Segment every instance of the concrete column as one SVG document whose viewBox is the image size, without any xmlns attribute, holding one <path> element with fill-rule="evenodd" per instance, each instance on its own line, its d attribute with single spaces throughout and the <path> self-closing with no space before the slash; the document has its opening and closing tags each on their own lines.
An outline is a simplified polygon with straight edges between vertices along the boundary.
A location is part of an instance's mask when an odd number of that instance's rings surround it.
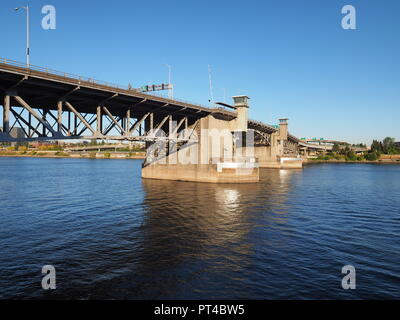
<svg viewBox="0 0 400 320">
<path fill-rule="evenodd" d="M 128 132 L 130 127 L 130 120 L 131 116 L 130 109 L 128 109 L 126 113 L 125 126 L 125 128 L 124 126 L 126 132 Z"/>
<path fill-rule="evenodd" d="M 97 106 L 97 132 L 98 134 L 102 134 L 102 108 L 101 106 Z"/>
<path fill-rule="evenodd" d="M 249 98 L 246 96 L 235 96 L 233 97 L 234 101 L 234 105 L 237 112 L 236 125 L 235 131 L 247 131 L 248 127 L 248 107 L 249 109 L 248 100 Z"/>
<path fill-rule="evenodd" d="M 279 138 L 281 141 L 289 139 L 288 138 L 288 125 L 287 118 L 282 118 L 284 119 L 279 119 L 280 123 L 279 124 Z"/>
<path fill-rule="evenodd" d="M 3 112 L 3 132 L 5 133 L 9 132 L 10 124 L 9 126 L 10 116 L 10 97 L 9 95 L 5 95 L 4 97 Z"/>
<path fill-rule="evenodd" d="M 150 115 L 149 123 L 149 127 L 148 131 L 151 130 L 153 130 L 154 126 L 154 115 L 152 112 Z"/>
<path fill-rule="evenodd" d="M 58 110 L 58 115 L 57 119 L 58 127 L 58 132 L 61 133 L 62 131 L 62 106 L 63 102 L 59 100 L 57 108 Z"/>
<path fill-rule="evenodd" d="M 172 115 L 169 116 L 168 132 L 168 136 L 170 136 L 172 133 L 172 128 L 173 122 Z"/>
<path fill-rule="evenodd" d="M 145 135 L 149 135 L 153 130 L 154 124 L 154 115 L 152 111 L 146 119 L 145 118 L 145 122 L 144 129 Z M 146 160 L 144 161 L 147 161 L 149 155 L 147 151 L 153 143 L 154 142 L 147 141 L 145 142 L 146 154 Z"/>
<path fill-rule="evenodd" d="M 236 130 L 239 131 L 247 131 L 248 127 L 248 107 L 238 107 L 237 110 L 237 121 Z"/>
</svg>

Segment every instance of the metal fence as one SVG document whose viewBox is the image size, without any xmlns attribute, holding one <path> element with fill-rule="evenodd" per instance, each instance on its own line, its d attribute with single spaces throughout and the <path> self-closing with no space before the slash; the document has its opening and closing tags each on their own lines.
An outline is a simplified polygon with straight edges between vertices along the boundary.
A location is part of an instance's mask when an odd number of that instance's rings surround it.
<svg viewBox="0 0 400 320">
<path fill-rule="evenodd" d="M 49 68 L 32 65 L 30 64 L 29 66 L 25 63 L 20 62 L 5 58 L 0 58 L 0 65 L 16 68 L 20 71 L 28 75 L 34 75 L 37 73 L 43 74 L 49 77 L 68 82 L 72 82 L 78 84 L 86 84 L 102 88 L 115 89 L 122 90 L 126 93 L 138 93 L 145 96 L 152 96 L 161 98 L 167 100 L 179 102 L 185 104 L 189 104 L 203 108 L 210 109 L 210 107 L 196 103 L 181 99 L 177 99 L 175 98 L 171 99 L 167 97 L 160 93 L 152 92 L 154 93 L 143 93 L 139 90 L 128 87 L 130 86 L 121 85 L 92 78 L 59 71 Z"/>
</svg>

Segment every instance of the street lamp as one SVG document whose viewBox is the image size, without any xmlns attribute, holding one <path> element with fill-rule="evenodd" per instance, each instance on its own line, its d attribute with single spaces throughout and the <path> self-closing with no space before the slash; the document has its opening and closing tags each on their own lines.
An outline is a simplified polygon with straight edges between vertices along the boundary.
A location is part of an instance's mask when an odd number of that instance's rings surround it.
<svg viewBox="0 0 400 320">
<path fill-rule="evenodd" d="M 27 5 L 28 6 L 23 6 L 15 8 L 15 11 L 19 11 L 20 9 L 24 9 L 26 12 L 26 62 L 28 69 L 30 66 L 30 42 L 29 17 L 29 6 Z"/>
</svg>

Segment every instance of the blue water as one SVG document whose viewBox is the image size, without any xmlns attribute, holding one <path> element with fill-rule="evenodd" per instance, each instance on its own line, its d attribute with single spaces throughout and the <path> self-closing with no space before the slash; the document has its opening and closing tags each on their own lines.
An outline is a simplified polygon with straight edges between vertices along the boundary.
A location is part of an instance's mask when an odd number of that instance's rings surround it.
<svg viewBox="0 0 400 320">
<path fill-rule="evenodd" d="M 262 170 L 260 183 L 241 185 L 220 185 L 140 179 L 141 161 L 132 160 L 0 158 L 0 298 L 112 299 L 116 298 L 137 299 L 359 299 L 400 298 L 400 165 L 322 164 L 308 166 L 303 170 Z M 41 267 L 48 264 L 55 266 L 57 290 L 46 291 L 41 288 Z M 356 268 L 356 290 L 344 290 L 341 285 L 343 266 L 349 264 Z"/>
</svg>

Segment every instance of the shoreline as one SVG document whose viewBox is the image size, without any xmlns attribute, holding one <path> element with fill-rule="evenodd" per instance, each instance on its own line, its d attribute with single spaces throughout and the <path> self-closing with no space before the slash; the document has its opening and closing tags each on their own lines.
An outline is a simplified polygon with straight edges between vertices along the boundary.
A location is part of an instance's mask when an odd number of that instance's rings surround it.
<svg viewBox="0 0 400 320">
<path fill-rule="evenodd" d="M 86 159 L 123 160 L 144 160 L 146 156 L 142 155 L 126 156 L 116 156 L 111 153 L 109 157 L 102 156 L 100 157 L 94 157 L 88 154 L 61 155 L 47 154 L 34 154 L 36 155 L 28 154 L 4 154 L 0 153 L 0 157 L 23 158 L 47 158 L 80 159 Z M 333 160 L 309 160 L 307 161 L 303 161 L 303 165 L 305 166 L 313 164 L 331 163 L 332 164 L 381 164 L 385 165 L 389 164 L 400 165 L 400 161 L 387 160 L 367 161 L 369 160 L 357 161 Z"/>
<path fill-rule="evenodd" d="M 48 158 L 79 159 L 92 159 L 97 160 L 95 159 L 108 160 L 142 160 L 146 158 L 143 156 L 118 157 L 113 157 L 112 154 L 108 157 L 94 157 L 87 155 L 80 154 L 79 156 L 73 155 L 75 156 L 67 155 L 52 155 L 46 154 L 42 155 L 38 154 L 34 155 L 24 154 L 1 154 L 0 152 L 0 158 L 2 157 L 19 158 Z"/>
<path fill-rule="evenodd" d="M 334 160 L 312 160 L 308 161 L 304 161 L 303 164 L 304 165 L 316 164 L 325 163 L 344 164 L 391 164 L 400 165 L 400 161 L 389 161 L 381 160 L 371 161 L 367 160 L 357 161 Z"/>
</svg>

